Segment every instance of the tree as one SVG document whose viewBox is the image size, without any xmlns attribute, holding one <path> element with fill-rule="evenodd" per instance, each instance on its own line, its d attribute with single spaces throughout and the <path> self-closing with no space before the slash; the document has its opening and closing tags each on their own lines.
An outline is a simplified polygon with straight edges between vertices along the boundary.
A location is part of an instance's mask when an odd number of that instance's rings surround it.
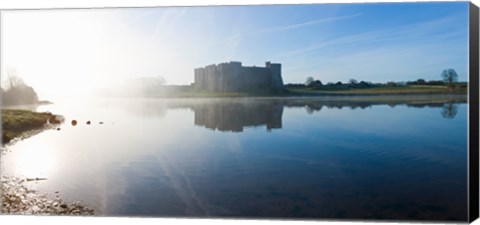
<svg viewBox="0 0 480 225">
<path fill-rule="evenodd" d="M 8 68 L 7 71 L 7 77 L 5 83 L 5 89 L 2 88 L 2 104 L 7 105 L 32 104 L 38 103 L 38 98 L 37 94 L 32 87 L 28 86 L 17 74 L 17 73 L 14 69 Z"/>
<path fill-rule="evenodd" d="M 16 70 L 12 68 L 7 68 L 7 75 L 5 84 L 6 86 L 4 87 L 6 90 L 26 85 L 22 78 L 19 77 Z"/>
<path fill-rule="evenodd" d="M 418 79 L 417 82 L 417 84 L 421 85 L 425 85 L 426 83 L 427 82 L 423 79 Z"/>
<path fill-rule="evenodd" d="M 319 80 L 314 80 L 316 81 L 312 82 L 312 85 L 316 87 L 319 87 L 323 85 L 323 83 Z"/>
<path fill-rule="evenodd" d="M 305 86 L 308 86 L 314 82 L 314 78 L 312 77 L 308 77 L 306 80 L 305 84 L 307 85 Z"/>
<path fill-rule="evenodd" d="M 440 81 L 439 79 L 439 81 L 431 80 L 432 81 L 428 81 L 428 85 L 445 85 L 444 81 Z"/>
<path fill-rule="evenodd" d="M 442 72 L 441 76 L 445 82 L 450 87 L 448 88 L 452 88 L 454 83 L 458 81 L 458 75 L 455 70 L 450 68 L 451 69 L 446 69 Z"/>
<path fill-rule="evenodd" d="M 162 86 L 167 84 L 167 82 L 165 78 L 162 76 L 160 75 L 156 77 L 155 76 L 157 83 L 158 86 Z"/>
<path fill-rule="evenodd" d="M 356 79 L 350 79 L 349 82 L 351 85 L 355 85 L 359 83 L 358 82 Z"/>
<path fill-rule="evenodd" d="M 364 88 L 372 86 L 371 85 L 371 83 L 364 81 L 360 81 L 360 82 L 357 86 Z"/>
<path fill-rule="evenodd" d="M 390 87 L 394 87 L 398 85 L 393 81 L 389 81 L 389 83 L 388 81 L 386 85 Z"/>
</svg>

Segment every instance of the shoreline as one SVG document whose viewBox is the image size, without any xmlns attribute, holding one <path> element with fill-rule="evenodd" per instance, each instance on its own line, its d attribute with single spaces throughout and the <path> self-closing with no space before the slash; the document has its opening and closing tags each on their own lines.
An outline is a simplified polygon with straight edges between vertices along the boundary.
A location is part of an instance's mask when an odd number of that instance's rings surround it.
<svg viewBox="0 0 480 225">
<path fill-rule="evenodd" d="M 11 176 L 6 176 L 2 173 L 0 178 L 1 196 L 1 208 L 0 212 L 3 214 L 18 215 L 95 215 L 95 211 L 78 202 L 67 203 L 60 199 L 58 193 L 56 197 L 52 198 L 47 195 L 27 187 L 24 183 L 32 181 L 38 182 L 44 178 L 22 178 Z M 55 128 L 64 121 L 62 116 L 46 113 L 34 112 L 26 110 L 2 109 L 2 147 L 0 154 L 8 154 L 8 150 L 9 146 L 13 145 L 17 142 L 46 130 Z"/>
<path fill-rule="evenodd" d="M 9 215 L 81 215 L 88 216 L 95 215 L 95 211 L 85 206 L 79 202 L 66 203 L 58 195 L 54 198 L 50 198 L 47 194 L 40 193 L 37 191 L 27 187 L 24 183 L 29 181 L 27 180 L 14 177 L 1 176 L 1 177 L 2 202 L 1 213 Z"/>
<path fill-rule="evenodd" d="M 62 116 L 56 115 L 49 112 L 34 112 L 29 110 L 17 109 L 2 109 L 2 145 L 5 145 L 17 139 L 23 139 L 29 137 L 42 131 L 46 129 L 51 129 L 62 123 L 64 119 Z"/>
<path fill-rule="evenodd" d="M 378 94 L 376 95 L 314 95 L 282 96 L 262 96 L 258 95 L 254 96 L 207 96 L 209 97 L 201 96 L 111 96 L 101 97 L 104 99 L 137 99 L 160 100 L 176 100 L 174 99 L 183 100 L 212 100 L 225 99 L 246 100 L 253 99 L 251 100 L 260 99 L 305 99 L 328 100 L 376 100 L 374 101 L 383 100 L 391 101 L 394 100 L 418 100 L 441 99 L 465 99 L 465 103 L 468 98 L 468 94 L 409 94 L 397 95 L 393 94 L 385 95 Z"/>
<path fill-rule="evenodd" d="M 276 93 L 260 92 L 253 93 L 239 92 L 228 92 L 224 93 L 220 92 L 198 92 L 192 91 L 174 92 L 168 92 L 146 95 L 134 95 L 130 96 L 114 95 L 104 95 L 103 97 L 115 98 L 116 97 L 129 97 L 136 98 L 134 97 L 155 98 L 244 98 L 267 97 L 330 97 L 334 96 L 343 97 L 370 96 L 433 96 L 438 95 L 461 96 L 468 96 L 468 91 L 466 88 L 460 89 L 450 90 L 443 88 L 433 87 L 423 88 L 395 87 L 397 88 L 377 88 L 334 90 L 311 89 L 305 88 L 288 88 L 281 92 Z"/>
</svg>

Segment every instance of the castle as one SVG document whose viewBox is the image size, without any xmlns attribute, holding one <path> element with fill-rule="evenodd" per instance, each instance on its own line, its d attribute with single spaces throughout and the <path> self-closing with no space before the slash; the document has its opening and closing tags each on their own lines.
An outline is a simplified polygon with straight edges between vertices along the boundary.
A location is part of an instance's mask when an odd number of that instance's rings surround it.
<svg viewBox="0 0 480 225">
<path fill-rule="evenodd" d="M 246 67 L 242 66 L 241 62 L 231 62 L 227 63 L 223 63 L 216 65 L 210 65 L 203 68 L 198 68 L 194 70 L 195 80 L 193 86 L 197 90 L 222 93 L 229 92 L 281 92 L 283 89 L 283 81 L 281 75 L 281 64 L 266 62 L 265 67 Z"/>
</svg>

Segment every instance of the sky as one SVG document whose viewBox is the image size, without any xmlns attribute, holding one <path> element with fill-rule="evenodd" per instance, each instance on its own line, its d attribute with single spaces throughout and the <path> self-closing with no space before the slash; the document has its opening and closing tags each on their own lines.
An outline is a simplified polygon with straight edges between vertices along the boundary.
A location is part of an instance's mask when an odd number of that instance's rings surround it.
<svg viewBox="0 0 480 225">
<path fill-rule="evenodd" d="M 325 82 L 347 82 L 351 79 L 379 82 L 416 80 L 420 78 L 439 81 L 442 70 L 452 68 L 456 70 L 461 81 L 468 81 L 468 2 L 446 2 L 441 3 L 385 3 L 247 6 L 185 7 L 131 8 L 42 10 L 27 10 L 1 11 L 1 71 L 3 80 L 8 69 L 12 70 L 37 91 L 41 99 L 56 95 L 69 96 L 79 96 L 88 94 L 93 90 L 127 82 L 136 77 L 163 77 L 168 84 L 189 84 L 194 81 L 193 68 L 230 61 L 240 61 L 247 66 L 264 66 L 266 61 L 282 64 L 282 75 L 285 83 L 304 83 L 308 76 Z"/>
</svg>

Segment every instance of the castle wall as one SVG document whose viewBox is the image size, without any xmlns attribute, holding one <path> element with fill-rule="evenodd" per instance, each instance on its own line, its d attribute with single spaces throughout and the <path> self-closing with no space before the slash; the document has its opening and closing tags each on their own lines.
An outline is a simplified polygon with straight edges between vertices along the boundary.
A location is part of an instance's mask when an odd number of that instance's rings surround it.
<svg viewBox="0 0 480 225">
<path fill-rule="evenodd" d="M 267 62 L 266 65 L 267 68 L 269 68 L 272 75 L 272 84 L 274 88 L 278 89 L 283 88 L 284 83 L 281 75 L 281 64 Z"/>
<path fill-rule="evenodd" d="M 241 85 L 239 88 L 240 90 L 238 91 L 244 91 L 244 92 L 260 90 L 268 88 L 270 88 L 271 84 L 271 76 L 270 72 L 268 68 L 254 67 L 244 67 L 242 70 L 241 77 L 240 81 Z"/>
<path fill-rule="evenodd" d="M 210 65 L 203 68 L 198 68 L 194 70 L 195 81 L 194 86 L 197 90 L 200 90 L 212 92 L 242 92 L 267 91 L 277 91 L 283 89 L 283 82 L 281 76 L 281 64 L 276 64 L 266 63 L 266 67 L 242 67 L 241 62 L 232 62 L 228 63 L 223 63 L 216 65 Z"/>
</svg>

